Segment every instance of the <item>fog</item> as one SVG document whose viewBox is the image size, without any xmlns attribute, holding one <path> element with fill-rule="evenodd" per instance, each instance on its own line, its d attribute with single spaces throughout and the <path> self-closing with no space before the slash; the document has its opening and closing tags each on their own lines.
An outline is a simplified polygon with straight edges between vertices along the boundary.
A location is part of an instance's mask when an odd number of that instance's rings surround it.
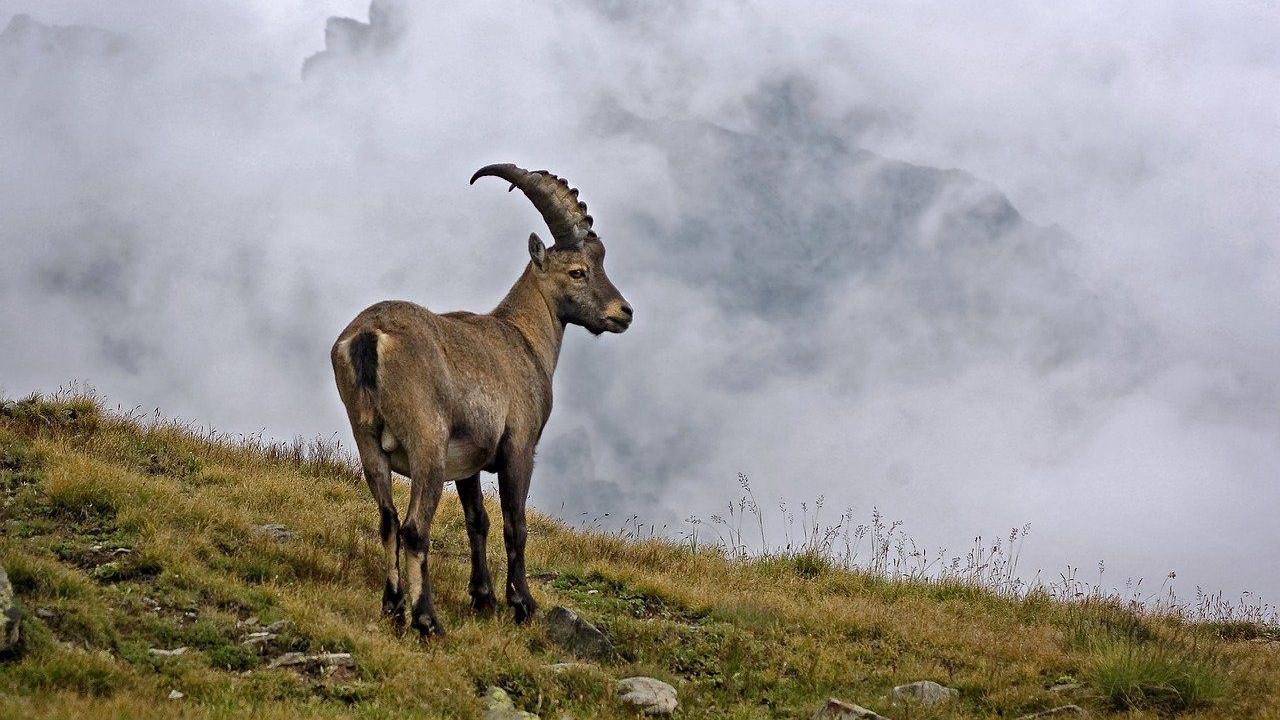
<svg viewBox="0 0 1280 720">
<path fill-rule="evenodd" d="M 1178 571 L 1177 587 L 1280 595 L 1280 526 L 1270 516 L 1280 502 L 1280 125 L 1280 16 L 1263 4 L 1089 6 L 1044 10 L 991 3 L 822 5 L 674 3 L 652 10 L 602 0 L 527 7 L 355 2 L 0 2 L 0 185 L 0 387 L 10 397 L 85 381 L 117 404 L 153 408 L 205 426 L 276 437 L 349 435 L 328 367 L 327 348 L 353 314 L 378 299 L 407 298 L 437 310 L 493 308 L 527 262 L 524 238 L 542 225 L 533 207 L 495 182 L 466 185 L 473 170 L 494 161 L 549 168 L 580 187 L 609 251 L 609 272 L 638 315 L 629 333 L 596 339 L 571 329 L 556 377 L 556 409 L 540 447 L 533 504 L 573 522 L 610 512 L 606 525 L 633 514 L 679 535 L 683 518 L 722 511 L 746 472 L 776 534 L 779 498 L 794 506 L 824 496 L 831 519 L 846 506 L 864 520 L 875 506 L 925 545 L 958 554 L 974 536 L 1032 525 L 1021 566 L 1026 575 L 1105 561 L 1109 585 Z"/>
</svg>

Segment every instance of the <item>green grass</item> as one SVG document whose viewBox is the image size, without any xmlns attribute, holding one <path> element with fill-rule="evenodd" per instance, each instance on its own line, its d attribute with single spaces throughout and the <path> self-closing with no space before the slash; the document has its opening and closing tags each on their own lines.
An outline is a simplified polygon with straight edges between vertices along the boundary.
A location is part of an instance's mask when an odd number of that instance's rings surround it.
<svg viewBox="0 0 1280 720">
<path fill-rule="evenodd" d="M 1280 717 L 1280 658 L 1274 628 L 1239 622 L 1194 624 L 1101 598 L 1066 604 L 1037 591 L 1017 598 L 958 581 L 908 581 L 848 570 L 810 551 L 748 560 L 694 544 L 576 529 L 538 514 L 531 518 L 529 557 L 532 590 L 544 609 L 569 606 L 606 631 L 620 652 L 617 661 L 559 673 L 547 666 L 571 658 L 549 640 L 539 622 L 515 627 L 507 613 L 477 617 L 467 606 L 467 540 L 457 500 L 442 502 L 432 541 L 432 579 L 448 637 L 427 643 L 397 633 L 380 618 L 381 571 L 376 509 L 362 480 L 333 448 L 318 443 L 281 446 L 198 433 L 173 423 L 105 413 L 91 397 L 33 398 L 0 406 L 0 560 L 26 609 L 20 653 L 0 661 L 0 717 L 189 717 L 198 718 L 479 717 L 479 693 L 492 684 L 506 689 L 518 706 L 549 718 L 634 718 L 614 697 L 609 680 L 644 673 L 670 682 L 680 691 L 680 718 L 808 717 L 826 696 L 835 696 L 896 718 L 1011 717 L 1075 701 L 1102 717 Z M 907 711 L 889 706 L 884 696 L 893 685 L 927 678 L 960 689 L 960 700 L 946 707 Z M 269 661 L 285 651 L 353 653 L 357 668 L 329 673 L 267 668 Z M 256 627 L 283 619 L 286 628 L 262 649 L 241 642 L 255 617 Z M 277 541 L 254 528 L 282 522 L 296 535 Z M 503 575 L 500 531 L 490 537 L 495 578 Z M 1079 678 L 1075 690 L 1051 689 L 1062 677 Z M 150 652 L 188 647 L 174 658 Z"/>
<path fill-rule="evenodd" d="M 1103 699 L 1116 709 L 1147 708 L 1168 712 L 1173 712 L 1209 706 L 1226 696 L 1228 689 L 1228 673 L 1224 663 L 1211 651 L 1207 651 L 1194 642 L 1178 642 L 1162 637 L 1155 640 L 1139 641 L 1132 638 L 1106 641 L 1094 648 L 1086 673 Z"/>
</svg>

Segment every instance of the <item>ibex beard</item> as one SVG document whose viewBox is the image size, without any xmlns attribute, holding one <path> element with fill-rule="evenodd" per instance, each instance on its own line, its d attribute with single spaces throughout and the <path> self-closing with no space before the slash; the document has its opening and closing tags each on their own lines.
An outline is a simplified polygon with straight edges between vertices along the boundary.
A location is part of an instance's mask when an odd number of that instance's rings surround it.
<svg viewBox="0 0 1280 720">
<path fill-rule="evenodd" d="M 633 310 L 604 272 L 605 249 L 576 190 L 552 174 L 504 164 L 485 166 L 470 179 L 495 175 L 521 190 L 541 213 L 555 241 L 548 249 L 535 233 L 528 236 L 529 265 L 497 307 L 487 314 L 464 312 L 434 313 L 409 301 L 382 301 L 361 312 L 342 332 L 330 351 L 337 387 L 348 414 L 366 480 L 379 508 L 385 571 L 382 611 L 399 624 L 408 610 L 411 626 L 424 636 L 444 634 L 433 603 L 427 564 L 431 523 L 446 482 L 454 482 L 463 507 L 470 547 L 471 574 L 469 588 L 473 608 L 484 613 L 496 607 L 486 555 L 488 524 L 478 473 L 497 473 L 507 563 L 506 599 L 519 623 L 533 616 L 537 605 L 528 588 L 525 569 L 526 507 L 535 449 L 552 408 L 552 381 L 566 325 L 580 325 L 594 334 L 624 332 L 632 322 Z M 411 489 L 403 523 L 393 502 L 391 471 L 410 477 Z"/>
</svg>

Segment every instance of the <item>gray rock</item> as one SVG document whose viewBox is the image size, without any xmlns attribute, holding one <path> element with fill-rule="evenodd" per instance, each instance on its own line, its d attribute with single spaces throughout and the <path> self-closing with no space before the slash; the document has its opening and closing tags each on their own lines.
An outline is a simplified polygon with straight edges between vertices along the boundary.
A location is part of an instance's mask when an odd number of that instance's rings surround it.
<svg viewBox="0 0 1280 720">
<path fill-rule="evenodd" d="M 20 638 L 21 608 L 15 595 L 11 584 L 4 569 L 0 567 L 0 618 L 3 622 L 3 631 L 0 635 L 0 653 L 6 653 L 17 647 Z"/>
<path fill-rule="evenodd" d="M 350 653 L 320 653 L 314 655 L 308 656 L 308 660 L 325 667 L 337 667 L 354 668 L 356 664 L 353 657 Z"/>
<path fill-rule="evenodd" d="M 833 698 L 828 698 L 823 705 L 812 715 L 812 720 L 888 720 L 888 719 L 868 709 Z"/>
<path fill-rule="evenodd" d="M 354 668 L 356 664 L 353 657 L 350 653 L 327 653 L 305 654 L 298 652 L 288 652 L 277 657 L 268 664 L 268 668 L 297 667 L 302 666 L 314 668 L 328 668 L 333 667 Z"/>
<path fill-rule="evenodd" d="M 916 703 L 928 706 L 948 702 L 957 698 L 959 694 L 958 690 L 946 687 L 932 681 L 919 681 L 903 685 L 896 686 L 890 693 L 889 698 L 892 705 L 899 705 L 909 703 Z"/>
<path fill-rule="evenodd" d="M 627 678 L 617 681 L 615 687 L 621 701 L 639 710 L 646 715 L 668 715 L 674 712 L 678 704 L 676 689 L 670 685 L 654 678 L 641 676 Z"/>
<path fill-rule="evenodd" d="M 288 620 L 278 620 L 264 627 L 267 632 L 275 634 L 283 631 L 288 624 Z"/>
<path fill-rule="evenodd" d="M 615 648 L 605 635 L 596 627 L 570 610 L 561 606 L 555 606 L 547 615 L 545 621 L 547 634 L 550 639 L 582 658 L 600 661 L 608 661 L 618 657 Z"/>
<path fill-rule="evenodd" d="M 588 672 L 596 670 L 597 666 L 584 662 L 560 662 L 547 665 L 546 668 L 557 674 L 573 671 L 579 671 Z"/>
<path fill-rule="evenodd" d="M 180 656 L 186 653 L 189 648 L 185 646 L 172 649 L 149 648 L 148 653 L 154 656 L 165 657 L 175 657 Z"/>
<path fill-rule="evenodd" d="M 1073 704 L 1069 704 L 1035 713 L 1021 716 L 1016 720 L 1043 720 L 1069 718 L 1083 718 L 1089 715 L 1082 707 Z"/>
<path fill-rule="evenodd" d="M 182 699 L 186 695 L 179 690 L 173 689 L 168 695 L 168 700 L 175 700 Z"/>
<path fill-rule="evenodd" d="M 299 652 L 287 652 L 275 658 L 268 664 L 268 668 L 292 667 L 306 664 L 307 660 L 307 656 Z"/>
<path fill-rule="evenodd" d="M 277 540 L 288 540 L 295 537 L 295 533 L 285 525 L 279 524 L 264 524 L 254 528 L 260 533 L 265 534 Z"/>
<path fill-rule="evenodd" d="M 499 687 L 489 687 L 481 699 L 481 703 L 484 709 L 483 716 L 484 720 L 538 720 L 538 716 L 532 713 L 517 709 L 508 694 Z"/>
</svg>

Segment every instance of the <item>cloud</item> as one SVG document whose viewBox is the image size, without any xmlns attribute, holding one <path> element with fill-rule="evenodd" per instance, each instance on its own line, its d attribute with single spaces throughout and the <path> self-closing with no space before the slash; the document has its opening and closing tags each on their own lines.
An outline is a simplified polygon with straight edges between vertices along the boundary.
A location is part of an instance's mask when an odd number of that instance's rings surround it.
<svg viewBox="0 0 1280 720">
<path fill-rule="evenodd" d="M 610 273 L 638 310 L 635 328 L 620 338 L 568 337 L 557 377 L 557 408 L 540 449 L 534 501 L 569 518 L 606 512 L 669 524 L 720 509 L 747 471 L 763 504 L 817 498 L 867 514 L 875 504 L 930 545 L 965 546 L 971 534 L 1033 523 L 1026 564 L 1051 569 L 1106 558 L 1114 573 L 1162 577 L 1168 569 L 1210 587 L 1280 592 L 1255 570 L 1275 560 L 1280 538 L 1257 508 L 1275 506 L 1280 397 L 1274 313 L 1279 299 L 1276 134 L 1274 19 L 1253 7 L 1081 9 L 1070 15 L 988 5 L 815 7 L 803 15 L 769 3 L 728 8 L 693 1 L 657 8 L 589 2 L 525 8 L 425 7 L 380 1 L 368 15 L 355 3 L 207 6 L 191 3 L 136 4 L 125 10 L 59 2 L 0 41 L 0 125 L 1 335 L 24 340 L 0 356 L 0 379 L 11 394 L 85 378 L 128 406 L 139 402 L 234 431 L 347 435 L 327 364 L 327 345 L 357 310 L 381 298 L 409 298 L 438 310 L 491 308 L 524 266 L 523 237 L 541 223 L 527 202 L 466 180 L 477 166 L 500 160 L 553 169 L 581 187 L 609 249 Z"/>
</svg>

